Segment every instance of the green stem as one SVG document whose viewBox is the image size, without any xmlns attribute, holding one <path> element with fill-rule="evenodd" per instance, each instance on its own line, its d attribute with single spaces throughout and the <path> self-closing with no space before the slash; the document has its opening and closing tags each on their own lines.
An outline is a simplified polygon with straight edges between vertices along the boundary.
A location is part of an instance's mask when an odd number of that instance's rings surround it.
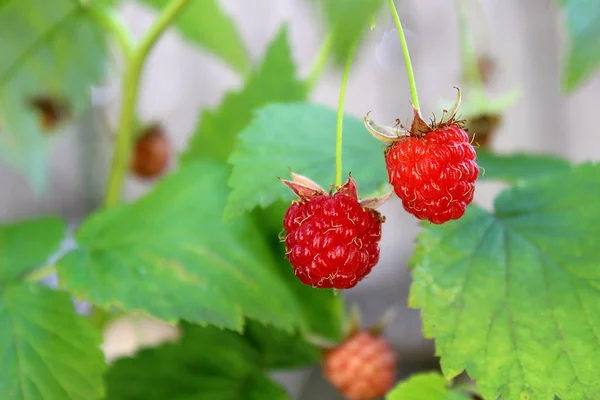
<svg viewBox="0 0 600 400">
<path fill-rule="evenodd" d="M 311 91 L 319 80 L 327 64 L 328 59 L 333 45 L 333 35 L 331 31 L 327 36 L 322 44 L 318 54 L 314 62 L 310 72 L 307 78 L 305 83 L 307 92 Z"/>
<path fill-rule="evenodd" d="M 135 44 L 134 40 L 130 31 L 124 24 L 122 20 L 114 10 L 102 7 L 90 7 L 87 11 L 95 20 L 109 32 L 112 34 L 121 48 L 126 60 L 128 60 Z"/>
<path fill-rule="evenodd" d="M 135 117 L 139 83 L 146 58 L 156 41 L 173 20 L 181 13 L 191 0 L 171 0 L 162 12 L 138 45 L 130 54 L 123 80 L 121 111 L 118 124 L 113 159 L 107 187 L 104 205 L 108 207 L 117 204 L 120 200 L 123 185 L 130 158 L 133 133 L 133 124 Z"/>
<path fill-rule="evenodd" d="M 400 19 L 393 0 L 388 0 L 388 3 L 394 17 L 395 23 L 398 31 L 399 37 L 401 43 L 407 71 L 412 99 L 413 106 L 416 110 L 420 110 L 420 107 L 413 68 L 406 39 Z"/>
<path fill-rule="evenodd" d="M 349 51 L 347 60 L 344 68 L 340 90 L 337 113 L 336 136 L 336 174 L 335 183 L 336 187 L 340 187 L 342 184 L 342 132 L 343 128 L 344 106 L 345 95 L 351 63 L 356 46 L 356 42 L 354 42 Z"/>
</svg>

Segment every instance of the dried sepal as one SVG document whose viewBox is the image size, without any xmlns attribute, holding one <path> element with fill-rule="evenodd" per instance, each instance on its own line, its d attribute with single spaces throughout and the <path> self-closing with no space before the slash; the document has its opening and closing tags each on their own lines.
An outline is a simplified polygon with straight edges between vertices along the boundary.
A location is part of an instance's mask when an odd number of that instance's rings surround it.
<svg viewBox="0 0 600 400">
<path fill-rule="evenodd" d="M 440 121 L 435 121 L 435 115 L 432 123 L 427 123 L 423 118 L 419 110 L 413 106 L 413 119 L 409 131 L 397 120 L 396 126 L 392 127 L 379 125 L 369 119 L 370 111 L 364 118 L 364 123 L 366 128 L 375 138 L 384 143 L 390 145 L 408 136 L 422 138 L 432 131 L 442 126 L 453 124 L 462 124 L 464 121 L 457 121 L 456 116 L 460 107 L 462 96 L 460 88 L 455 87 L 458 93 L 456 102 L 451 110 L 444 110 Z"/>
<path fill-rule="evenodd" d="M 388 308 L 384 313 L 380 319 L 373 325 L 365 329 L 370 333 L 376 336 L 381 335 L 386 328 L 391 324 L 396 317 L 399 311 L 399 306 L 395 305 Z"/>
<path fill-rule="evenodd" d="M 312 188 L 316 191 L 325 191 L 319 184 L 305 176 L 291 172 L 292 180 L 293 182 L 301 184 L 307 187 Z"/>
<path fill-rule="evenodd" d="M 379 125 L 373 121 L 369 118 L 370 112 L 368 112 L 364 118 L 364 123 L 367 130 L 378 140 L 384 143 L 388 144 L 392 144 L 397 141 L 405 137 L 409 136 L 409 133 L 404 129 L 398 126 L 392 127 Z"/>
<path fill-rule="evenodd" d="M 410 135 L 417 137 L 423 137 L 432 130 L 431 126 L 425 121 L 423 119 L 419 110 L 413 107 L 413 119 L 410 130 Z"/>
<path fill-rule="evenodd" d="M 391 189 L 389 191 L 382 195 L 377 197 L 366 199 L 364 199 L 359 202 L 362 207 L 373 209 L 376 209 L 381 206 L 390 199 L 394 192 L 394 191 L 395 190 Z"/>
<path fill-rule="evenodd" d="M 454 88 L 457 90 L 457 100 L 451 110 L 443 110 L 442 118 L 439 122 L 439 126 L 450 124 L 455 120 L 457 114 L 461 104 L 462 96 L 461 89 L 457 87 Z"/>
<path fill-rule="evenodd" d="M 28 104 L 39 116 L 41 127 L 43 131 L 48 132 L 55 130 L 60 125 L 67 120 L 72 118 L 71 108 L 68 102 L 59 98 L 43 95 L 33 97 L 28 100 Z"/>
<path fill-rule="evenodd" d="M 362 317 L 360 309 L 356 303 L 353 303 L 350 308 L 348 315 L 348 318 L 346 322 L 345 331 L 345 337 L 349 337 L 355 334 L 361 330 L 361 325 Z"/>
<path fill-rule="evenodd" d="M 335 348 L 339 345 L 339 343 L 315 334 L 308 334 L 304 336 L 304 340 L 308 343 L 313 345 L 321 350 L 326 352 Z"/>
<path fill-rule="evenodd" d="M 316 183 L 308 178 L 298 174 L 292 173 L 292 181 L 283 179 L 278 177 L 279 180 L 291 189 L 292 189 L 297 196 L 302 200 L 307 201 L 316 196 L 326 194 L 326 191 L 322 188 Z"/>
<path fill-rule="evenodd" d="M 347 180 L 343 185 L 338 188 L 337 187 L 336 193 L 339 194 L 343 194 L 353 198 L 354 199 L 358 200 L 358 191 L 357 186 L 355 181 L 352 177 L 350 173 Z"/>
</svg>

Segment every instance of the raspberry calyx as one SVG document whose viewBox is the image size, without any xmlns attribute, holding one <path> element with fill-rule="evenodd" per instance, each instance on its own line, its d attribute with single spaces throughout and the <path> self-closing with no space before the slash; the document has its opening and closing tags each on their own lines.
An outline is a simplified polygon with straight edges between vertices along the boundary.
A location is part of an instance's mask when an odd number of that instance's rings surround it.
<svg viewBox="0 0 600 400">
<path fill-rule="evenodd" d="M 418 110 L 414 108 L 414 116 L 410 129 L 406 129 L 398 120 L 395 127 L 380 126 L 371 121 L 368 113 L 364 119 L 366 128 L 375 138 L 389 145 L 384 152 L 389 181 L 392 185 L 396 194 L 401 200 L 405 210 L 421 220 L 427 220 L 435 224 L 442 224 L 448 221 L 462 217 L 473 198 L 476 180 L 479 174 L 479 168 L 476 162 L 476 153 L 464 128 L 465 122 L 455 118 L 461 103 L 461 93 L 459 88 L 457 102 L 450 111 L 445 110 L 440 121 L 433 120 L 429 125 L 423 120 Z"/>
<path fill-rule="evenodd" d="M 381 238 L 381 225 L 385 218 L 375 209 L 391 197 L 392 191 L 380 197 L 359 201 L 356 183 L 350 175 L 347 182 L 335 190 L 333 189 L 328 193 L 315 182 L 306 177 L 292 173 L 292 181 L 280 179 L 300 198 L 292 203 L 286 212 L 283 223 L 285 235 L 286 256 L 293 268 L 295 275 L 305 284 L 320 288 L 350 289 L 370 273 L 379 260 L 379 242 Z"/>
</svg>

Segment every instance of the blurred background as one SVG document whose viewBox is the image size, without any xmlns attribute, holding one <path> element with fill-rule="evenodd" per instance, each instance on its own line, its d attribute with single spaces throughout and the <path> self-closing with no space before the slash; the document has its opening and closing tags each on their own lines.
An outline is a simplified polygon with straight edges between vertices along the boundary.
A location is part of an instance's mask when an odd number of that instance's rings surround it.
<svg viewBox="0 0 600 400">
<path fill-rule="evenodd" d="M 600 101 L 600 77 L 593 78 L 571 95 L 564 95 L 560 85 L 565 41 L 561 16 L 554 0 L 483 0 L 484 11 L 472 17 L 476 50 L 492 60 L 487 86 L 491 98 L 518 89 L 520 97 L 503 113 L 502 122 L 490 145 L 497 152 L 531 151 L 560 155 L 575 161 L 600 160 L 600 137 L 595 130 L 596 109 Z M 74 225 L 100 205 L 111 155 L 111 143 L 119 102 L 120 73 L 118 51 L 113 51 L 117 61 L 104 85 L 94 88 L 93 107 L 52 141 L 48 192 L 36 197 L 23 177 L 4 164 L 0 164 L 0 217 L 3 222 L 48 213 L 59 213 Z M 217 106 L 226 91 L 241 87 L 241 78 L 216 57 L 189 44 L 172 29 L 159 42 L 150 56 L 144 73 L 139 102 L 139 114 L 142 122 L 161 122 L 177 150 L 183 149 L 197 124 L 200 110 Z M 390 307 L 398 307 L 397 317 L 385 332 L 399 354 L 400 378 L 416 370 L 437 368 L 433 343 L 423 339 L 418 311 L 406 308 L 410 277 L 406 267 L 419 228 L 416 220 L 402 209 L 395 198 L 380 210 L 388 219 L 384 225 L 380 263 L 369 277 L 354 289 L 343 292 L 349 304 L 357 303 L 367 324 L 374 322 Z M 423 113 L 427 117 L 455 98 L 454 86 L 460 86 L 462 77 L 456 14 L 453 1 L 444 0 L 401 0 L 397 6 L 407 31 Z M 355 58 L 346 97 L 346 112 L 362 117 L 370 109 L 376 121 L 391 124 L 397 117 L 405 121 L 410 117 L 410 94 L 397 34 L 388 9 L 384 7 Z M 222 0 L 222 4 L 234 20 L 254 61 L 259 62 L 267 46 L 284 22 L 288 25 L 293 54 L 301 76 L 307 75 L 327 33 L 315 9 L 305 0 Z M 170 327 L 146 319 L 131 318 L 114 322 L 107 330 L 104 348 L 109 359 L 134 352 L 136 348 L 155 344 L 175 336 Z M 335 391 L 323 381 L 319 367 L 308 370 L 275 374 L 295 399 L 338 399 Z M 311 100 L 334 107 L 338 99 L 341 72 L 330 64 L 313 92 Z M 138 37 L 148 28 L 155 15 L 150 9 L 131 2 L 120 8 L 126 23 Z M 501 186 L 493 183 L 479 183 L 475 200 L 488 208 Z M 147 191 L 152 184 L 129 177 L 125 189 L 127 199 L 134 199 Z"/>
</svg>

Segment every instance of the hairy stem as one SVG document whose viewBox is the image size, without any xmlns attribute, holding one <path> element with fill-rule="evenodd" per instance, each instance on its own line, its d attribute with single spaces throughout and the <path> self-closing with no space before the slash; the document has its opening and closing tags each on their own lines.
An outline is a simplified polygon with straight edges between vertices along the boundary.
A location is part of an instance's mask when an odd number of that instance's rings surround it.
<svg viewBox="0 0 600 400">
<path fill-rule="evenodd" d="M 388 0 L 388 3 L 394 18 L 402 48 L 405 61 L 409 81 L 412 100 L 413 106 L 416 110 L 420 110 L 420 107 L 413 68 L 406 39 L 400 19 L 393 0 Z"/>
<path fill-rule="evenodd" d="M 325 39 L 322 44 L 318 54 L 314 62 L 311 70 L 307 78 L 305 83 L 307 92 L 311 91 L 319 80 L 327 64 L 328 59 L 331 52 L 332 47 L 333 43 L 333 35 L 331 31 Z"/>
<path fill-rule="evenodd" d="M 148 54 L 160 36 L 170 24 L 184 9 L 190 2 L 190 0 L 171 0 L 139 43 L 133 50 L 127 60 L 127 64 L 123 80 L 122 95 L 122 102 L 116 135 L 115 148 L 105 198 L 104 205 L 108 207 L 117 204 L 120 200 L 123 184 L 129 164 L 133 134 L 133 123 L 135 115 L 140 77 Z"/>
<path fill-rule="evenodd" d="M 344 68 L 340 90 L 337 113 L 336 136 L 336 171 L 335 184 L 337 188 L 342 185 L 342 132 L 343 128 L 344 106 L 345 94 L 351 65 L 353 56 L 356 46 L 356 40 L 349 51 L 347 60 Z"/>
</svg>

